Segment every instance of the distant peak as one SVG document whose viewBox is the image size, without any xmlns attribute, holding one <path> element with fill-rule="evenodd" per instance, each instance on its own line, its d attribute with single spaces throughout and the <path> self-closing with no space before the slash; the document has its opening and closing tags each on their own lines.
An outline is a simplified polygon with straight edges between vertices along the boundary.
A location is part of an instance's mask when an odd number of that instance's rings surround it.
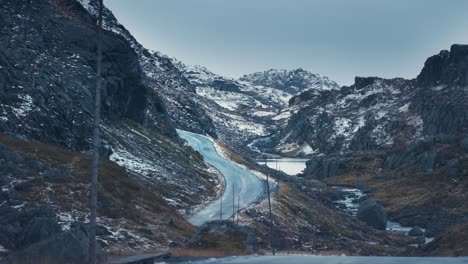
<svg viewBox="0 0 468 264">
<path fill-rule="evenodd" d="M 277 89 L 294 94 L 313 89 L 320 90 L 328 90 L 339 89 L 339 85 L 335 82 L 326 77 L 308 71 L 300 68 L 290 70 L 280 69 L 271 69 L 261 72 L 257 72 L 245 75 L 239 79 L 254 84 Z"/>
</svg>

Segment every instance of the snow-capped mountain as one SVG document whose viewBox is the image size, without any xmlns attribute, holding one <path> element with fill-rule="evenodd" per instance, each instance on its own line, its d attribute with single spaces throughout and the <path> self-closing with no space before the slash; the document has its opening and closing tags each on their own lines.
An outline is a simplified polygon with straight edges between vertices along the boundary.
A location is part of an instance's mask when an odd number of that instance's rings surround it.
<svg viewBox="0 0 468 264">
<path fill-rule="evenodd" d="M 331 80 L 327 77 L 312 73 L 301 68 L 289 71 L 287 70 L 281 70 L 271 69 L 267 71 L 244 75 L 240 80 L 249 82 L 255 85 L 259 85 L 273 88 L 284 91 L 292 95 L 298 94 L 307 90 L 332 90 L 339 89 L 340 86 L 335 82 Z"/>
<path fill-rule="evenodd" d="M 145 75 L 146 83 L 152 91 L 151 96 L 158 98 L 164 102 L 164 107 L 158 108 L 157 106 L 147 108 L 159 112 L 163 115 L 168 117 L 177 128 L 187 130 L 198 133 L 206 134 L 217 137 L 210 119 L 207 115 L 193 99 L 195 88 L 181 73 L 173 64 L 170 58 L 158 52 L 149 50 L 142 46 L 118 21 L 109 9 L 105 8 L 103 16 L 104 20 L 104 28 L 121 36 L 128 41 L 138 57 L 140 66 Z M 78 0 L 90 13 L 96 16 L 97 12 L 97 2 L 86 0 Z M 150 111 L 147 117 L 151 119 L 152 115 Z"/>
<path fill-rule="evenodd" d="M 251 149 L 247 145 L 255 147 L 251 143 L 256 140 L 269 136 L 276 131 L 278 126 L 284 126 L 290 111 L 284 111 L 288 106 L 288 101 L 302 91 L 313 90 L 333 90 L 338 88 L 337 84 L 324 77 L 299 69 L 293 71 L 275 70 L 247 75 L 238 80 L 218 75 L 201 66 L 189 66 L 173 58 L 174 64 L 183 74 L 195 88 L 197 96 L 195 100 L 203 107 L 215 126 L 216 133 L 221 140 L 239 152 L 253 154 Z"/>
<path fill-rule="evenodd" d="M 468 45 L 453 45 L 450 51 L 444 51 L 428 59 L 420 74 L 416 79 L 408 80 L 399 78 L 391 79 L 385 79 L 374 77 L 356 77 L 354 85 L 337 90 L 307 91 L 291 99 L 289 108 L 297 112 L 292 116 L 272 147 L 271 151 L 293 156 L 302 154 L 339 153 L 351 151 L 374 150 L 383 149 L 436 138 L 440 141 L 455 137 L 466 128 L 466 75 L 466 62 L 468 51 Z"/>
<path fill-rule="evenodd" d="M 13 250 L 21 248 L 26 226 L 38 225 L 37 217 L 43 217 L 40 208 L 46 208 L 47 220 L 39 223 L 49 223 L 61 231 L 87 218 L 89 185 L 89 152 L 91 145 L 96 64 L 96 44 L 97 34 L 95 5 L 97 1 L 48 1 L 4 0 L 0 6 L 0 159 L 3 166 L 0 175 L 0 201 L 2 205 L 1 226 L 15 226 L 15 229 L 0 230 L 0 245 Z M 168 238 L 148 239 L 149 234 L 138 230 L 144 227 L 167 230 L 169 223 L 160 221 L 172 214 L 171 225 L 180 224 L 180 230 L 190 231 L 191 227 L 183 218 L 175 215 L 175 208 L 185 215 L 216 196 L 218 177 L 203 161 L 200 155 L 184 144 L 177 135 L 164 104 L 171 98 L 158 95 L 152 87 L 191 89 L 191 85 L 170 62 L 157 53 L 148 52 L 118 23 L 109 10 L 105 9 L 105 29 L 103 35 L 102 139 L 103 173 L 99 208 L 107 208 L 100 212 L 100 224 L 106 224 L 106 234 L 100 237 L 105 241 L 113 241 L 109 245 L 128 249 L 128 241 L 142 248 L 151 245 L 166 245 L 175 240 L 181 241 L 187 237 L 179 237 L 180 231 L 173 232 Z M 16 190 L 18 183 L 30 184 L 19 196 Z M 143 225 L 132 221 L 151 215 L 151 219 Z"/>
</svg>

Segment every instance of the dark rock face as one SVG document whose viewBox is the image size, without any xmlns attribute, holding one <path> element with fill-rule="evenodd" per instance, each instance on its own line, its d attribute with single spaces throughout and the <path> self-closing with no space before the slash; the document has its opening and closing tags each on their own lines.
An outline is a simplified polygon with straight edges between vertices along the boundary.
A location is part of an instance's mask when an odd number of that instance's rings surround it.
<svg viewBox="0 0 468 264">
<path fill-rule="evenodd" d="M 0 217 L 0 244 L 9 250 L 19 250 L 31 242 L 42 241 L 55 234 L 57 221 L 55 214 L 67 213 L 74 219 L 84 212 L 85 204 L 77 201 L 76 206 L 61 207 L 62 203 L 75 194 L 85 197 L 84 189 L 80 182 L 80 170 L 87 170 L 86 166 L 75 167 L 90 148 L 92 130 L 96 58 L 96 29 L 94 13 L 82 6 L 89 1 L 61 0 L 48 1 L 6 0 L 0 4 L 0 138 L 12 151 L 0 146 L 0 203 L 2 207 Z M 127 186 L 144 179 L 146 188 L 163 189 L 165 193 L 153 192 L 168 198 L 178 198 L 174 206 L 188 210 L 215 196 L 216 177 L 210 173 L 199 155 L 181 143 L 169 116 L 163 99 L 155 88 L 173 81 L 168 74 L 166 80 L 157 75 L 151 80 L 147 80 L 139 55 L 146 50 L 134 48 L 134 43 L 119 33 L 125 30 L 112 16 L 114 24 L 105 23 L 103 46 L 102 134 L 102 154 L 128 170 L 104 160 L 112 171 L 109 175 L 117 175 Z M 98 201 L 108 216 L 122 215 L 134 221 L 138 213 L 128 213 L 112 195 Z M 40 213 L 41 208 L 49 202 L 43 197 L 64 198 L 50 205 L 56 210 L 50 214 Z M 30 160 L 38 146 L 52 152 L 45 154 L 48 159 Z M 172 210 L 162 198 L 157 203 L 158 210 Z M 51 166 L 50 161 L 57 161 L 65 151 L 63 164 Z M 176 69 L 166 57 L 167 65 L 177 73 Z M 141 170 L 141 166 L 147 168 L 152 163 L 152 171 Z M 26 197 L 30 193 L 36 193 L 42 190 L 36 197 Z M 5 135 L 9 135 L 23 142 L 15 142 Z M 113 14 L 105 9 L 106 20 Z M 142 197 L 139 203 L 143 203 L 152 198 Z M 68 153 L 64 148 L 81 152 Z M 92 1 L 89 6 L 95 5 L 97 1 Z M 134 166 L 129 167 L 129 159 Z M 68 154 L 77 158 L 69 158 Z"/>
<path fill-rule="evenodd" d="M 132 50 L 136 55 L 136 61 L 132 61 L 132 66 L 136 68 L 141 69 L 144 75 L 143 82 L 147 88 L 146 95 L 149 99 L 133 106 L 137 107 L 141 107 L 147 104 L 147 112 L 144 120 L 146 125 L 162 132 L 162 133 L 171 137 L 176 137 L 174 126 L 180 129 L 187 130 L 197 133 L 212 135 L 210 136 L 217 138 L 216 131 L 208 114 L 204 111 L 203 106 L 198 103 L 195 88 L 179 70 L 170 58 L 158 52 L 150 51 L 143 47 L 131 34 L 124 26 L 120 24 L 109 9 L 104 8 L 104 28 L 117 34 L 129 44 Z M 88 3 L 85 8 L 88 8 L 89 15 L 95 20 L 97 19 L 97 1 L 81 0 L 81 2 Z"/>
<path fill-rule="evenodd" d="M 200 227 L 198 232 L 187 242 L 187 247 L 191 248 L 208 249 L 214 249 L 222 251 L 243 252 L 255 252 L 258 248 L 258 242 L 254 230 L 246 226 L 239 226 L 230 221 L 225 220 L 215 221 L 209 222 Z"/>
<path fill-rule="evenodd" d="M 387 216 L 386 212 L 381 204 L 377 200 L 373 199 L 368 199 L 360 204 L 358 209 L 357 218 L 364 222 L 368 225 L 376 229 L 385 230 L 387 225 Z"/>
<path fill-rule="evenodd" d="M 64 263 L 77 264 L 86 263 L 88 259 L 88 235 L 86 230 L 81 228 L 75 228 L 68 231 L 57 234 L 39 242 L 31 245 L 19 251 L 15 252 L 9 256 L 9 260 L 13 263 L 39 263 L 42 261 L 49 263 Z M 98 263 L 105 263 L 106 257 L 104 253 L 100 247 L 98 247 Z"/>
<path fill-rule="evenodd" d="M 93 20 L 77 1 L 56 1 L 55 7 L 46 1 L 12 1 L 8 0 L 3 2 L 0 11 L 1 16 L 4 20 L 0 29 L 0 84 L 2 88 L 0 93 L 2 116 L 0 120 L 0 131 L 17 133 L 36 139 L 78 150 L 89 148 L 92 121 L 96 48 L 95 40 L 97 35 Z M 150 96 L 138 58 L 131 46 L 125 39 L 109 31 L 105 31 L 103 39 L 103 72 L 102 111 L 104 120 L 114 121 L 126 118 L 142 123 L 157 123 L 160 130 L 174 136 L 175 132 L 163 110 L 162 101 L 155 96 Z"/>
<path fill-rule="evenodd" d="M 415 237 L 424 235 L 424 231 L 419 228 L 413 228 L 409 231 L 408 235 Z"/>
<path fill-rule="evenodd" d="M 260 85 L 277 89 L 293 94 L 312 88 L 318 87 L 316 88 L 334 89 L 338 88 L 338 84 L 326 77 L 311 73 L 303 69 L 299 68 L 291 71 L 283 70 L 276 70 L 272 69 L 267 71 L 254 73 L 241 77 L 240 80 L 250 82 L 256 85 Z"/>
<path fill-rule="evenodd" d="M 314 149 L 316 153 L 333 154 L 339 152 L 348 152 L 389 149 L 393 147 L 423 141 L 435 141 L 441 143 L 450 143 L 459 135 L 467 132 L 468 107 L 467 92 L 465 87 L 468 83 L 468 45 L 453 45 L 449 51 L 443 51 L 427 60 L 420 74 L 416 79 L 408 80 L 399 78 L 391 79 L 384 79 L 376 77 L 356 77 L 355 82 L 352 86 L 330 91 L 307 91 L 290 99 L 290 109 L 299 109 L 290 119 L 287 126 L 282 130 L 279 137 L 274 138 L 276 146 L 273 150 L 281 150 L 281 146 L 295 143 L 299 145 L 305 142 Z"/>
<path fill-rule="evenodd" d="M 304 176 L 311 176 L 316 178 L 323 179 L 336 176 L 343 172 L 353 169 L 349 166 L 347 158 L 329 157 L 331 158 L 314 158 L 306 162 L 306 167 L 303 173 Z"/>
<path fill-rule="evenodd" d="M 417 78 L 419 84 L 423 86 L 431 86 L 443 84 L 458 85 L 464 85 L 468 84 L 468 78 L 467 74 L 468 70 L 468 45 L 463 45 L 455 44 L 451 46 L 450 51 L 444 50 L 438 54 L 428 58 L 424 65 L 423 69 Z"/>
<path fill-rule="evenodd" d="M 437 152 L 436 150 L 432 150 L 427 152 L 426 151 L 423 155 L 423 158 L 422 163 L 418 170 L 419 172 L 426 173 L 432 172 L 434 168 L 436 162 Z"/>
<path fill-rule="evenodd" d="M 60 232 L 61 230 L 57 223 L 54 212 L 51 208 L 44 208 L 46 207 L 24 210 L 20 211 L 7 205 L 0 206 L 0 232 L 2 235 L 0 238 L 0 242 L 2 245 L 11 249 L 15 249 L 22 248 L 31 244 L 48 238 Z"/>
</svg>

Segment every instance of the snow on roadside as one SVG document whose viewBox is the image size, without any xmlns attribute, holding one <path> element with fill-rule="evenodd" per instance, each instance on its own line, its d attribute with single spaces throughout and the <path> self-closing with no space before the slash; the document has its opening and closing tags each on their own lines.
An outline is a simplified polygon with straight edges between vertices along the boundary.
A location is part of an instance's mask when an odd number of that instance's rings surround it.
<svg viewBox="0 0 468 264">
<path fill-rule="evenodd" d="M 9 251 L 0 244 L 0 252 L 7 252 Z"/>
<path fill-rule="evenodd" d="M 227 160 L 228 160 L 234 163 L 240 167 L 252 173 L 258 177 L 260 179 L 265 181 L 267 180 L 267 176 L 261 172 L 254 170 L 250 169 L 246 166 L 242 164 L 238 163 L 231 159 L 229 157 L 223 148 L 215 141 L 212 138 L 208 137 L 210 141 L 212 141 L 218 154 Z M 276 184 L 272 178 L 270 177 L 269 176 L 269 181 L 270 185 L 276 185 Z"/>
</svg>

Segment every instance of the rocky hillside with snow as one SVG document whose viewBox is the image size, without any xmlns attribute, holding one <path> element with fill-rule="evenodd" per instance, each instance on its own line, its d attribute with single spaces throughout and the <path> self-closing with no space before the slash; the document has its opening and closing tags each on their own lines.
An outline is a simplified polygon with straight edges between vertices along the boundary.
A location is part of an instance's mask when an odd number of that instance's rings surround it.
<svg viewBox="0 0 468 264">
<path fill-rule="evenodd" d="M 0 174 L 0 206 L 2 211 L 11 215 L 33 214 L 37 208 L 48 206 L 47 221 L 59 225 L 59 230 L 67 230 L 71 223 L 84 221 L 87 216 L 87 174 L 80 170 L 87 164 L 91 141 L 95 82 L 96 48 L 95 40 L 97 36 L 95 2 L 61 0 L 53 1 L 5 0 L 0 7 L 0 129 L 2 149 L 1 160 L 5 171 Z M 102 155 L 108 159 L 104 179 L 115 177 L 115 181 L 103 181 L 101 188 L 119 190 L 121 194 L 103 192 L 104 199 L 100 199 L 99 208 L 113 208 L 117 210 L 100 212 L 100 217 L 112 234 L 112 239 L 101 237 L 107 247 L 118 246 L 122 248 L 143 247 L 150 245 L 166 246 L 172 241 L 170 237 L 155 237 L 138 229 L 145 229 L 137 220 L 153 214 L 154 219 L 169 217 L 164 222 L 154 221 L 152 230 L 170 230 L 169 224 L 179 226 L 181 230 L 168 233 L 181 240 L 191 232 L 191 226 L 173 212 L 176 208 L 183 215 L 190 215 L 193 210 L 215 197 L 219 188 L 217 174 L 204 163 L 202 157 L 184 144 L 177 135 L 163 99 L 153 87 L 170 87 L 185 82 L 169 75 L 148 80 L 149 74 L 141 57 L 158 66 L 151 69 L 158 73 L 164 70 L 178 72 L 169 62 L 154 61 L 158 54 L 146 52 L 115 19 L 107 8 L 103 41 L 102 135 L 103 139 Z M 41 223 L 31 222 L 33 218 L 6 217 L 0 220 L 8 230 L 8 236 L 0 236 L 0 246 L 9 249 L 20 249 L 24 244 L 19 243 L 29 224 L 41 230 Z M 143 207 L 136 210 L 124 210 L 136 204 Z M 32 190 L 47 190 L 46 192 L 33 195 Z M 28 160 L 41 165 L 36 169 Z M 138 198 L 133 196 L 136 190 L 142 195 Z M 64 201 L 64 196 L 77 198 Z M 116 218 L 126 223 L 124 228 Z M 55 181 L 59 181 L 58 188 L 54 187 Z"/>
<path fill-rule="evenodd" d="M 271 134 L 277 131 L 277 125 L 283 125 L 290 113 L 281 111 L 288 105 L 289 99 L 306 90 L 333 90 L 338 88 L 337 84 L 325 77 L 299 69 L 291 71 L 281 70 L 271 70 L 244 76 L 238 80 L 220 76 L 201 66 L 189 66 L 177 60 L 155 51 L 147 50 L 117 21 L 110 10 L 105 9 L 104 16 L 104 27 L 108 30 L 122 36 L 131 46 L 137 55 L 140 66 L 144 74 L 144 81 L 148 86 L 152 97 L 163 102 L 164 108 L 157 105 L 150 105 L 148 109 L 158 112 L 162 115 L 169 118 L 177 128 L 211 136 L 220 139 L 231 147 L 243 153 L 253 154 L 252 149 L 246 146 L 253 141 Z M 85 0 L 79 0 L 94 18 L 97 12 L 96 2 Z M 153 114 L 149 113 L 146 117 L 151 121 Z M 153 122 L 147 122 L 150 127 Z"/>
<path fill-rule="evenodd" d="M 192 98 L 203 108 L 212 121 L 218 137 L 230 147 L 242 153 L 250 155 L 259 155 L 260 151 L 255 147 L 255 142 L 276 133 L 278 127 L 285 126 L 285 122 L 291 114 L 291 109 L 286 110 L 289 101 L 292 97 L 300 94 L 300 92 L 309 90 L 313 91 L 330 90 L 337 90 L 339 86 L 328 78 L 299 69 L 291 71 L 281 70 L 271 70 L 264 72 L 247 75 L 237 80 L 218 75 L 201 66 L 189 66 L 173 58 L 174 64 L 195 88 L 196 94 Z"/>
<path fill-rule="evenodd" d="M 309 72 L 301 68 L 289 71 L 287 70 L 279 70 L 271 69 L 267 71 L 245 75 L 239 79 L 253 84 L 277 89 L 289 94 L 294 95 L 310 90 L 320 91 L 321 90 L 332 90 L 339 89 L 339 85 L 325 76 L 323 76 Z"/>
<path fill-rule="evenodd" d="M 458 255 L 467 253 L 463 246 L 468 237 L 466 232 L 458 233 L 454 230 L 466 229 L 468 210 L 465 202 L 468 185 L 468 45 L 452 45 L 449 52 L 445 50 L 427 59 L 420 74 L 414 80 L 370 78 L 356 78 L 355 84 L 332 93 L 327 92 L 315 95 L 306 92 L 292 99 L 291 106 L 300 106 L 299 111 L 289 121 L 287 129 L 275 149 L 294 155 L 301 144 L 306 144 L 316 151 L 311 157 L 303 174 L 303 178 L 320 179 L 329 184 L 351 186 L 368 191 L 372 197 L 382 202 L 386 209 L 390 219 L 406 226 L 420 226 L 437 238 L 433 242 L 417 249 L 416 254 L 436 255 L 441 254 Z"/>
<path fill-rule="evenodd" d="M 290 119 L 287 126 L 272 147 L 271 151 L 293 156 L 300 155 L 302 149 L 307 148 L 314 154 L 346 153 L 344 152 L 386 149 L 408 143 L 434 139 L 443 141 L 457 136 L 466 130 L 466 76 L 467 46 L 459 45 L 453 45 L 450 52 L 444 51 L 428 59 L 421 73 L 416 79 L 408 80 L 398 78 L 394 79 L 385 79 L 374 77 L 356 77 L 354 85 L 336 90 L 315 92 L 307 91 L 291 99 L 289 108 L 297 111 Z"/>
</svg>

